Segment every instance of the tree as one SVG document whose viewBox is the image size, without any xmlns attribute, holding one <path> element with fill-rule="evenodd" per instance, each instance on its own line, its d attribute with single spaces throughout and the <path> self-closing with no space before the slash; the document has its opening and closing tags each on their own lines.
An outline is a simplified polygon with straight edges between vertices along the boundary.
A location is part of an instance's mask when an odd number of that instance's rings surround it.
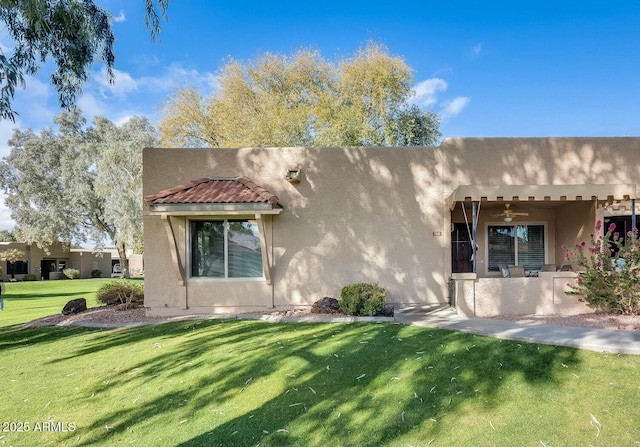
<svg viewBox="0 0 640 447">
<path fill-rule="evenodd" d="M 24 259 L 25 253 L 22 251 L 14 248 L 1 252 L 0 253 L 0 260 L 8 262 L 13 265 L 19 260 Z M 14 279 L 15 277 L 15 267 L 11 271 L 11 278 Z"/>
<path fill-rule="evenodd" d="M 12 242 L 16 241 L 15 237 L 11 231 L 5 230 L 0 230 L 0 242 Z"/>
<path fill-rule="evenodd" d="M 387 47 L 370 42 L 352 58 L 343 60 L 336 64 L 325 61 L 317 51 L 301 50 L 290 56 L 266 54 L 254 62 L 244 63 L 232 59 L 222 67 L 218 80 L 219 88 L 206 100 L 194 89 L 189 87 L 178 90 L 167 102 L 159 130 L 164 145 L 227 147 L 250 146 L 406 146 L 435 144 L 441 136 L 439 129 L 439 118 L 434 112 L 421 110 L 411 103 L 413 78 L 411 69 L 402 58 L 389 55 Z"/>
<path fill-rule="evenodd" d="M 85 242 L 89 237 L 101 245 L 110 240 L 118 249 L 124 275 L 128 276 L 126 250 L 140 243 L 142 219 L 142 147 L 158 145 L 155 130 L 145 119 L 135 117 L 118 127 L 103 118 L 95 118 L 93 126 L 88 126 L 78 110 L 63 113 L 54 120 L 60 130 L 45 129 L 38 134 L 29 129 L 25 131 L 15 130 L 10 142 L 11 152 L 0 164 L 0 184 L 6 195 L 5 203 L 12 211 L 12 216 L 16 223 L 16 235 L 22 241 L 45 247 L 56 241 L 72 244 Z"/>
<path fill-rule="evenodd" d="M 6 30 L 14 45 L 12 54 L 8 57 L 0 47 L 0 118 L 14 120 L 16 113 L 13 109 L 12 104 L 16 86 L 25 86 L 24 75 L 34 75 L 48 58 L 53 60 L 55 68 L 51 76 L 51 83 L 57 89 L 60 105 L 65 109 L 71 109 L 88 76 L 88 70 L 97 59 L 102 59 L 106 65 L 109 82 L 113 82 L 113 69 L 115 58 L 113 47 L 115 39 L 111 27 L 111 14 L 96 5 L 94 0 L 0 0 L 0 19 L 6 26 Z M 170 0 L 144 0 L 146 5 L 145 21 L 153 39 L 160 31 L 160 19 L 165 17 Z"/>
<path fill-rule="evenodd" d="M 155 128 L 144 118 L 134 117 L 119 128 L 104 118 L 95 118 L 91 135 L 97 156 L 95 184 L 95 193 L 104 200 L 104 216 L 117 230 L 109 236 L 118 249 L 123 273 L 128 278 L 129 271 L 126 256 L 126 248 L 132 249 L 134 253 L 140 253 L 143 246 L 142 223 L 143 219 L 142 192 L 142 149 L 159 145 Z"/>
</svg>

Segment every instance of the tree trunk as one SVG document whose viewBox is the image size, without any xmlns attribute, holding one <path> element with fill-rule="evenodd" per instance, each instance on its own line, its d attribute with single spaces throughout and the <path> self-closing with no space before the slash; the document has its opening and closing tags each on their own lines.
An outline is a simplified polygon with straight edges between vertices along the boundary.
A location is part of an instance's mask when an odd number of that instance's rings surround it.
<svg viewBox="0 0 640 447">
<path fill-rule="evenodd" d="M 129 279 L 130 278 L 129 267 L 128 258 L 127 260 L 125 245 L 123 244 L 117 244 L 117 248 L 119 255 L 120 259 L 120 263 L 122 271 L 123 278 Z"/>
</svg>

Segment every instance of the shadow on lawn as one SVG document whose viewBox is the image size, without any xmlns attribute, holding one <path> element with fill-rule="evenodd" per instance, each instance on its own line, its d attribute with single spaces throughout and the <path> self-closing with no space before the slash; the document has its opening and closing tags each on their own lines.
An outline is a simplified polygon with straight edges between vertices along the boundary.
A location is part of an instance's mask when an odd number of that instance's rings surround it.
<svg viewBox="0 0 640 447">
<path fill-rule="evenodd" d="M 0 351 L 5 349 L 22 348 L 38 345 L 45 343 L 49 344 L 69 338 L 85 335 L 90 329 L 79 327 L 60 327 L 54 328 L 48 327 L 24 329 L 24 323 L 20 323 L 8 326 L 0 327 Z"/>
<path fill-rule="evenodd" d="M 4 294 L 4 297 L 7 302 L 16 301 L 33 300 L 45 298 L 73 297 L 75 297 L 86 295 L 87 296 L 95 294 L 95 291 L 88 290 L 90 291 L 64 292 L 40 293 L 17 294 L 15 293 L 8 293 Z"/>
<path fill-rule="evenodd" d="M 102 445 L 107 439 L 123 443 L 130 426 L 140 432 L 157 424 L 175 423 L 162 441 L 184 446 L 235 445 L 324 445 L 331 442 L 343 445 L 382 445 L 411 434 L 418 425 L 433 437 L 441 432 L 437 420 L 457 413 L 465 402 L 474 401 L 490 407 L 497 405 L 496 393 L 510 377 L 516 375 L 532 385 L 561 386 L 556 373 L 564 367 L 578 364 L 578 350 L 513 342 L 448 331 L 409 327 L 396 324 L 280 324 L 235 320 L 185 322 L 114 332 L 95 338 L 68 358 L 94 354 L 106 349 L 122 349 L 126 354 L 128 345 L 147 340 L 150 348 L 109 379 L 109 387 L 98 384 L 86 391 L 106 398 L 114 390 L 154 385 L 155 396 L 102 413 L 87 430 L 83 445 Z M 104 426 L 114 427 L 105 434 Z"/>
</svg>

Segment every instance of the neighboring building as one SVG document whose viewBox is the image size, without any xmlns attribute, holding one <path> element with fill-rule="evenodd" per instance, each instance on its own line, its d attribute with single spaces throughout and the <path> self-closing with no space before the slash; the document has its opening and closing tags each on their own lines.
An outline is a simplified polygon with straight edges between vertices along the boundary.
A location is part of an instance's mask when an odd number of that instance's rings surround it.
<svg viewBox="0 0 640 447">
<path fill-rule="evenodd" d="M 59 272 L 68 265 L 70 256 L 69 250 L 64 245 L 59 243 L 51 245 L 45 250 L 40 248 L 34 244 L 33 245 L 20 242 L 0 242 L 0 252 L 6 251 L 10 249 L 17 249 L 25 254 L 24 258 L 13 263 L 7 261 L 2 263 L 2 281 L 18 280 L 22 280 L 25 274 L 34 274 L 37 279 L 49 279 L 49 272 Z"/>
<path fill-rule="evenodd" d="M 21 281 L 25 274 L 33 274 L 37 280 L 48 280 L 63 279 L 62 270 L 68 267 L 78 269 L 82 278 L 91 278 L 93 269 L 110 272 L 111 259 L 109 253 L 100 253 L 85 249 L 71 250 L 62 243 L 56 243 L 51 245 L 45 250 L 34 244 L 28 244 L 21 242 L 0 242 L 0 252 L 12 249 L 17 249 L 25 254 L 24 258 L 13 263 L 7 261 L 2 263 L 2 281 L 16 280 Z"/>
<path fill-rule="evenodd" d="M 97 277 L 108 278 L 111 276 L 112 262 L 111 252 L 107 250 L 77 249 L 70 249 L 70 267 L 79 270 L 81 278 L 88 278 Z"/>
<path fill-rule="evenodd" d="M 640 138 L 463 138 L 446 140 L 438 147 L 384 148 L 145 149 L 144 153 L 145 235 L 145 302 L 150 314 L 227 313 L 308 306 L 323 296 L 338 297 L 342 286 L 357 282 L 378 283 L 388 290 L 388 302 L 395 307 L 455 304 L 461 312 L 482 316 L 504 313 L 585 312 L 585 306 L 566 294 L 566 284 L 576 278 L 573 272 L 539 272 L 545 264 L 564 264 L 564 245 L 573 246 L 589 239 L 597 220 L 609 220 L 630 230 L 640 168 Z M 500 264 L 516 264 L 539 275 L 535 278 L 501 278 Z M 473 239 L 478 250 L 473 257 Z"/>
<path fill-rule="evenodd" d="M 140 277 L 144 276 L 144 270 L 143 255 L 139 254 L 134 254 L 133 249 L 129 249 L 126 251 L 127 261 L 128 259 L 130 277 Z M 111 259 L 111 268 L 110 272 L 113 273 L 117 268 L 116 266 L 121 264 L 118 250 L 114 248 L 104 249 L 105 253 L 109 252 Z"/>
</svg>

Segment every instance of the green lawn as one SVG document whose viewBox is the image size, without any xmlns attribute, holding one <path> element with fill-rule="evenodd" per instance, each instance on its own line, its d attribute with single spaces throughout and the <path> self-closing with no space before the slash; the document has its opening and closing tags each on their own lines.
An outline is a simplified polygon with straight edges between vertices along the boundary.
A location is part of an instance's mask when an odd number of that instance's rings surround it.
<svg viewBox="0 0 640 447">
<path fill-rule="evenodd" d="M 98 305 L 95 298 L 96 291 L 101 285 L 111 279 L 86 279 L 82 280 L 66 280 L 19 282 L 5 282 L 3 287 L 4 309 L 0 314 L 0 330 L 7 327 L 20 324 L 38 318 L 54 314 L 59 314 L 66 303 L 70 300 L 81 297 L 86 298 L 88 307 L 94 307 Z"/>
<path fill-rule="evenodd" d="M 274 324 L 257 321 L 203 320 L 115 330 L 101 330 L 66 327 L 0 331 L 0 414 L 6 431 L 0 433 L 0 445 L 163 446 L 505 446 L 632 446 L 640 444 L 640 357 L 602 354 L 560 347 L 512 342 L 462 333 L 392 324 Z M 20 426 L 9 422 L 29 424 L 25 433 L 10 432 Z"/>
</svg>

